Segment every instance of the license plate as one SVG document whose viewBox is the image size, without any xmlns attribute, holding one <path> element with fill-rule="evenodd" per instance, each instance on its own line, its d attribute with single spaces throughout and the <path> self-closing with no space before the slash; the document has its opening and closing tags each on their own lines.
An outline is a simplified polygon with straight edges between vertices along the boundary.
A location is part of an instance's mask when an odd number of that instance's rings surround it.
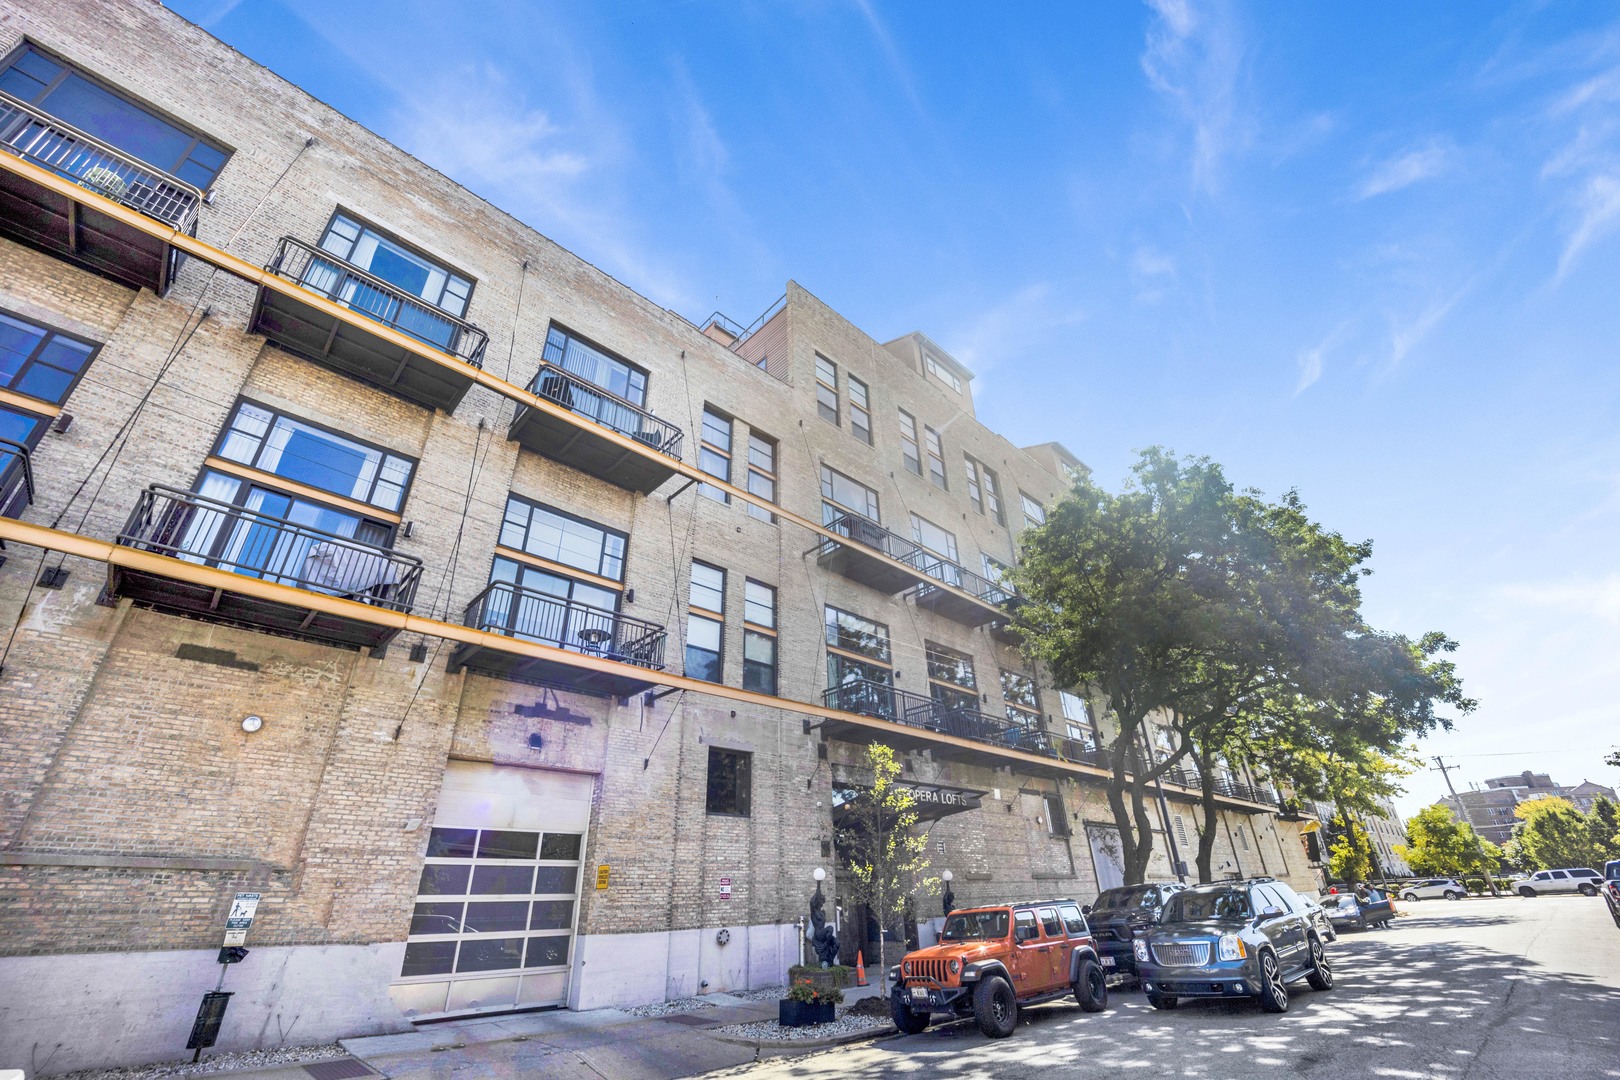
<svg viewBox="0 0 1620 1080">
<path fill-rule="evenodd" d="M 1111 957 L 1103 957 L 1101 960 L 1101 965 L 1106 968 L 1111 968 L 1116 966 L 1115 958 Z"/>
<path fill-rule="evenodd" d="M 913 986 L 911 989 L 911 999 L 914 1001 L 928 1001 L 928 988 L 925 986 Z"/>
</svg>

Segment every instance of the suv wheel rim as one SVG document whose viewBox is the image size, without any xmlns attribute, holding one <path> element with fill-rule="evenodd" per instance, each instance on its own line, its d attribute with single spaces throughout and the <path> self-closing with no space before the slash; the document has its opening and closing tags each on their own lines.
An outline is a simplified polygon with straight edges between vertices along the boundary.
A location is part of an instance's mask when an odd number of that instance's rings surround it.
<svg viewBox="0 0 1620 1080">
<path fill-rule="evenodd" d="M 1008 1007 L 1006 1001 L 1006 991 L 1001 991 L 994 995 L 992 1002 L 992 1012 L 998 1023 L 1004 1023 L 1008 1015 Z"/>
<path fill-rule="evenodd" d="M 1275 957 L 1268 953 L 1263 962 L 1263 971 L 1273 999 L 1279 1004 L 1286 1004 L 1288 997 L 1288 992 L 1280 977 L 1280 972 Z"/>
</svg>

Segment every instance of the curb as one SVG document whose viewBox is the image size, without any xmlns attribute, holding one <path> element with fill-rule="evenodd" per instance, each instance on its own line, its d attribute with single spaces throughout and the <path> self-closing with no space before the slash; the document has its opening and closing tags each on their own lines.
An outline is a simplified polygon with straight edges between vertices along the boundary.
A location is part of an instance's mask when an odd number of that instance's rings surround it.
<svg viewBox="0 0 1620 1080">
<path fill-rule="evenodd" d="M 892 1024 L 818 1039 L 784 1040 L 752 1039 L 744 1037 L 707 1032 L 715 1040 L 765 1051 L 822 1049 L 856 1042 L 897 1035 L 898 1031 Z"/>
</svg>

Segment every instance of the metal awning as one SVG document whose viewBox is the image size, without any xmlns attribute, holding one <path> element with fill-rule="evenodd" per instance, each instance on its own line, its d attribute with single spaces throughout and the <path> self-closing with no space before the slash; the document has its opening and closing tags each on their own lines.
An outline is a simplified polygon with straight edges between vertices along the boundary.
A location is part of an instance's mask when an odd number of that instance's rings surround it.
<svg viewBox="0 0 1620 1080">
<path fill-rule="evenodd" d="M 916 811 L 919 821 L 935 821 L 953 814 L 980 808 L 982 796 L 988 793 L 983 791 L 911 782 L 902 782 L 896 786 L 909 790 L 916 801 Z M 834 787 L 832 794 L 832 812 L 834 827 L 848 827 L 846 805 L 868 788 L 853 786 Z"/>
</svg>

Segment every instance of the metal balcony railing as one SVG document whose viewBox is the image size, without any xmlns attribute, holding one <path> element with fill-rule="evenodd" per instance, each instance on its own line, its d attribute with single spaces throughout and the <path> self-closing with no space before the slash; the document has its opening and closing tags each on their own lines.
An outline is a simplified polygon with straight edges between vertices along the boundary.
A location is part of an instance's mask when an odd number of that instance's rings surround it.
<svg viewBox="0 0 1620 1080">
<path fill-rule="evenodd" d="M 855 679 L 824 691 L 823 700 L 828 707 L 889 720 L 893 722 L 998 746 L 1051 755 L 1051 738 L 1046 732 L 1007 722 L 967 707 L 955 706 L 871 680 Z"/>
<path fill-rule="evenodd" d="M 35 496 L 35 488 L 29 447 L 21 442 L 0 438 L 0 516 L 16 517 L 24 507 L 32 504 Z"/>
<path fill-rule="evenodd" d="M 290 586 L 404 612 L 410 612 L 422 572 L 421 560 L 380 546 L 316 530 L 292 521 L 174 488 L 156 485 L 145 490 L 117 539 L 119 544 Z"/>
<path fill-rule="evenodd" d="M 1022 602 L 1022 598 L 1008 587 L 946 560 L 938 559 L 928 575 L 969 594 L 993 607 L 1013 606 Z M 920 593 L 936 586 L 925 585 L 920 588 Z"/>
<path fill-rule="evenodd" d="M 5 93 L 0 91 L 0 148 L 121 204 L 189 234 L 195 234 L 198 212 L 204 196 L 203 191 Z"/>
<path fill-rule="evenodd" d="M 679 461 L 683 433 L 680 428 L 617 396 L 597 385 L 556 365 L 543 361 L 527 390 L 576 414 L 592 420 L 622 435 L 642 443 Z"/>
<path fill-rule="evenodd" d="M 490 632 L 559 647 L 585 655 L 591 655 L 657 670 L 664 668 L 666 629 L 657 624 L 531 590 L 505 582 L 493 582 L 473 599 L 465 611 L 464 625 Z"/>
<path fill-rule="evenodd" d="M 348 262 L 295 237 L 282 236 L 266 269 L 320 296 L 350 308 L 390 328 L 444 351 L 476 368 L 481 368 L 488 337 L 481 328 L 453 315 Z"/>
<path fill-rule="evenodd" d="M 888 530 L 875 521 L 857 513 L 840 511 L 830 504 L 824 504 L 831 513 L 827 526 L 828 530 L 883 555 L 924 575 L 946 580 L 940 567 L 953 566 L 911 540 Z M 827 554 L 839 546 L 835 540 L 823 539 L 816 550 L 818 555 Z"/>
</svg>

